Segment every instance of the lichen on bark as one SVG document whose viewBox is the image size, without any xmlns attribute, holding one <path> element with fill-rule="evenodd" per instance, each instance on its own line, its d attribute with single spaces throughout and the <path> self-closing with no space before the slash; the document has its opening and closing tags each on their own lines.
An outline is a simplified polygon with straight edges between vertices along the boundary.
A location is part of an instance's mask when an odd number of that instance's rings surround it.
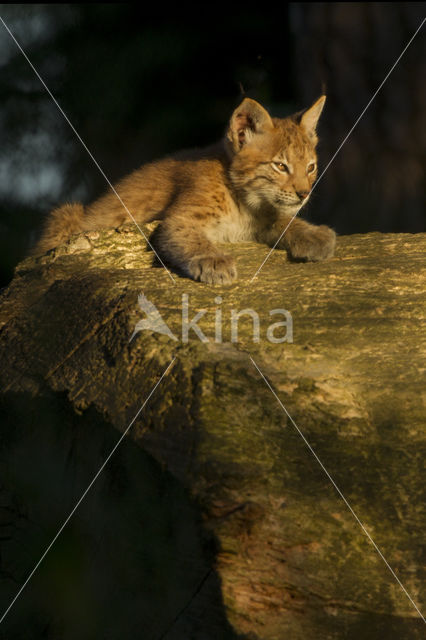
<svg viewBox="0 0 426 640">
<path fill-rule="evenodd" d="M 421 637 L 423 622 L 252 363 L 252 357 L 420 609 L 424 576 L 421 540 L 423 484 L 421 472 L 424 408 L 424 333 L 421 325 L 425 285 L 423 268 L 426 234 L 373 234 L 339 237 L 336 258 L 317 264 L 287 262 L 284 252 L 274 252 L 252 284 L 248 284 L 268 249 L 250 243 L 228 247 L 237 258 L 239 281 L 230 287 L 211 287 L 175 275 L 175 285 L 163 269 L 155 266 L 140 234 L 128 225 L 117 230 L 83 234 L 48 254 L 22 262 L 0 301 L 0 335 L 2 403 L 4 419 L 0 457 L 4 476 L 4 522 L 8 533 L 1 542 L 2 602 L 8 602 L 71 508 L 172 359 L 173 365 L 137 420 L 85 506 L 78 511 L 35 586 L 7 618 L 8 638 L 19 637 L 17 612 L 53 638 L 91 637 L 109 620 L 111 639 L 144 627 L 147 638 L 255 638 L 262 639 Z M 144 330 L 128 341 L 142 313 L 136 301 L 141 291 L 154 304 L 178 340 Z M 293 342 L 270 343 L 265 336 L 272 309 L 288 309 L 293 319 Z M 202 343 L 192 331 L 186 344 L 181 340 L 182 294 L 187 294 L 191 317 L 202 309 L 207 310 L 198 324 L 210 341 Z M 253 309 L 260 315 L 260 342 L 253 342 L 251 319 L 240 320 L 238 342 L 231 342 L 230 324 L 231 310 Z M 222 314 L 222 343 L 214 342 L 218 306 Z M 73 588 L 65 589 L 68 574 Z"/>
</svg>

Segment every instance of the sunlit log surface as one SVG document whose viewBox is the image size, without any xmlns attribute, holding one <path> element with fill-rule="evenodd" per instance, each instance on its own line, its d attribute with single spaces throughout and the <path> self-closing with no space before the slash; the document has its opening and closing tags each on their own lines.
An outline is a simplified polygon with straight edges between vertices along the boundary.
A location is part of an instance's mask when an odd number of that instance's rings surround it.
<svg viewBox="0 0 426 640">
<path fill-rule="evenodd" d="M 1 607 L 6 608 L 172 359 L 171 368 L 0 627 L 0 638 L 22 638 L 22 629 L 32 629 L 31 638 L 120 638 L 175 639 L 252 638 L 266 640 L 321 638 L 421 638 L 425 625 L 253 364 L 252 357 L 418 607 L 424 602 L 421 548 L 424 529 L 421 468 L 424 408 L 424 261 L 426 234 L 371 234 L 339 237 L 335 259 L 316 264 L 288 262 L 284 252 L 274 252 L 254 281 L 249 281 L 268 252 L 264 245 L 244 244 L 226 248 L 237 257 L 239 281 L 231 287 L 211 287 L 174 275 L 175 285 L 162 267 L 154 267 L 143 237 L 132 226 L 82 235 L 42 257 L 22 262 L 0 300 L 1 406 Z M 145 317 L 137 301 L 142 292 L 155 306 L 177 339 L 143 329 L 129 342 L 136 323 Z M 293 342 L 271 343 L 266 329 L 279 318 L 268 313 L 281 308 L 292 314 Z M 202 342 L 191 329 L 188 342 L 182 342 L 182 293 L 187 295 L 189 320 L 205 308 L 199 326 L 208 341 Z M 231 312 L 249 308 L 259 315 L 260 342 L 253 341 L 253 321 L 247 316 L 240 318 L 238 341 L 231 342 Z M 287 325 L 273 335 L 291 338 Z M 222 342 L 214 341 L 220 323 Z"/>
</svg>

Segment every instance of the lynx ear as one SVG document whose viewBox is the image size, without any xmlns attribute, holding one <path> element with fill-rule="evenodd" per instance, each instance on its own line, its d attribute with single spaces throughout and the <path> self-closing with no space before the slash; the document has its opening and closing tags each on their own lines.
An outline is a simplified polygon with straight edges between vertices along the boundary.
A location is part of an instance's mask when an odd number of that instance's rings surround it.
<svg viewBox="0 0 426 640">
<path fill-rule="evenodd" d="M 271 118 L 268 113 L 259 103 L 254 100 L 246 97 L 234 112 L 231 118 L 227 136 L 231 143 L 234 151 L 239 151 L 243 145 L 250 141 L 255 134 L 261 133 L 269 129 L 273 128 L 273 123 Z"/>
<path fill-rule="evenodd" d="M 300 118 L 300 125 L 305 131 L 310 138 L 317 142 L 316 129 L 318 121 L 324 106 L 327 97 L 323 95 L 309 108 L 303 112 Z"/>
</svg>

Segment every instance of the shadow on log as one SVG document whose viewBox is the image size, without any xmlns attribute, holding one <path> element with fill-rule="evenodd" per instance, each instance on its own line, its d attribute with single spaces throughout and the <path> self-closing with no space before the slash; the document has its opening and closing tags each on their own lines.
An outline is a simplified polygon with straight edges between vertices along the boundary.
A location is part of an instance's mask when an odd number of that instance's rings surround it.
<svg viewBox="0 0 426 640">
<path fill-rule="evenodd" d="M 283 253 L 275 251 L 253 284 L 247 284 L 267 253 L 265 247 L 249 243 L 231 247 L 239 266 L 239 281 L 230 287 L 211 287 L 177 277 L 174 285 L 164 270 L 152 268 L 142 237 L 129 226 L 116 230 L 84 234 L 41 257 L 24 260 L 0 301 L 0 336 L 2 404 L 1 463 L 1 603 L 7 606 L 171 361 L 170 369 L 0 627 L 0 638 L 19 639 L 25 627 L 29 638 L 144 638 L 155 640 L 251 638 L 260 640 L 409 638 L 422 638 L 424 623 L 359 526 L 249 358 L 253 357 L 271 386 L 373 538 L 417 606 L 421 609 L 424 578 L 421 548 L 423 480 L 421 476 L 422 420 L 424 415 L 419 301 L 424 293 L 423 263 L 426 236 L 369 234 L 339 238 L 336 258 L 320 264 L 288 263 Z M 141 292 L 153 303 L 176 338 L 143 329 L 129 342 L 136 324 L 144 316 L 136 301 Z M 273 308 L 291 312 L 294 342 L 273 343 L 266 338 Z M 183 293 L 190 318 L 205 309 L 198 325 L 207 339 L 203 343 L 191 329 L 187 343 L 181 339 Z M 259 315 L 259 341 L 253 340 L 253 315 L 240 318 L 237 342 L 231 340 L 230 312 L 250 308 Z M 219 322 L 223 340 L 217 341 Z"/>
<path fill-rule="evenodd" d="M 226 619 L 218 577 L 213 567 L 215 547 L 212 535 L 204 533 L 199 513 L 182 487 L 158 463 L 127 438 L 122 443 L 62 533 L 3 623 L 0 637 L 10 640 L 24 638 L 140 638 L 237 638 Z M 1 604 L 8 604 L 72 510 L 117 441 L 117 431 L 92 408 L 78 416 L 63 393 L 34 398 L 28 393 L 8 393 L 1 405 L 2 428 L 1 449 L 2 486 L 0 511 L 2 556 L 1 573 Z M 204 617 L 209 619 L 209 631 L 204 631 Z"/>
</svg>

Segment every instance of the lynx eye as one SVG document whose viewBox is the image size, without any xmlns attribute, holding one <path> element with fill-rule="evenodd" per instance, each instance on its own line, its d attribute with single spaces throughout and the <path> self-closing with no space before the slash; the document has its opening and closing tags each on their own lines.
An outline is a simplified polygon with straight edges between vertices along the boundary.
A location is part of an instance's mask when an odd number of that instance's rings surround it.
<svg viewBox="0 0 426 640">
<path fill-rule="evenodd" d="M 315 165 L 316 167 L 315 163 L 310 163 L 307 168 L 307 172 L 310 173 L 312 173 L 315 169 Z"/>
<path fill-rule="evenodd" d="M 288 165 L 282 162 L 275 162 L 274 165 L 280 172 L 285 173 L 290 173 Z"/>
</svg>

